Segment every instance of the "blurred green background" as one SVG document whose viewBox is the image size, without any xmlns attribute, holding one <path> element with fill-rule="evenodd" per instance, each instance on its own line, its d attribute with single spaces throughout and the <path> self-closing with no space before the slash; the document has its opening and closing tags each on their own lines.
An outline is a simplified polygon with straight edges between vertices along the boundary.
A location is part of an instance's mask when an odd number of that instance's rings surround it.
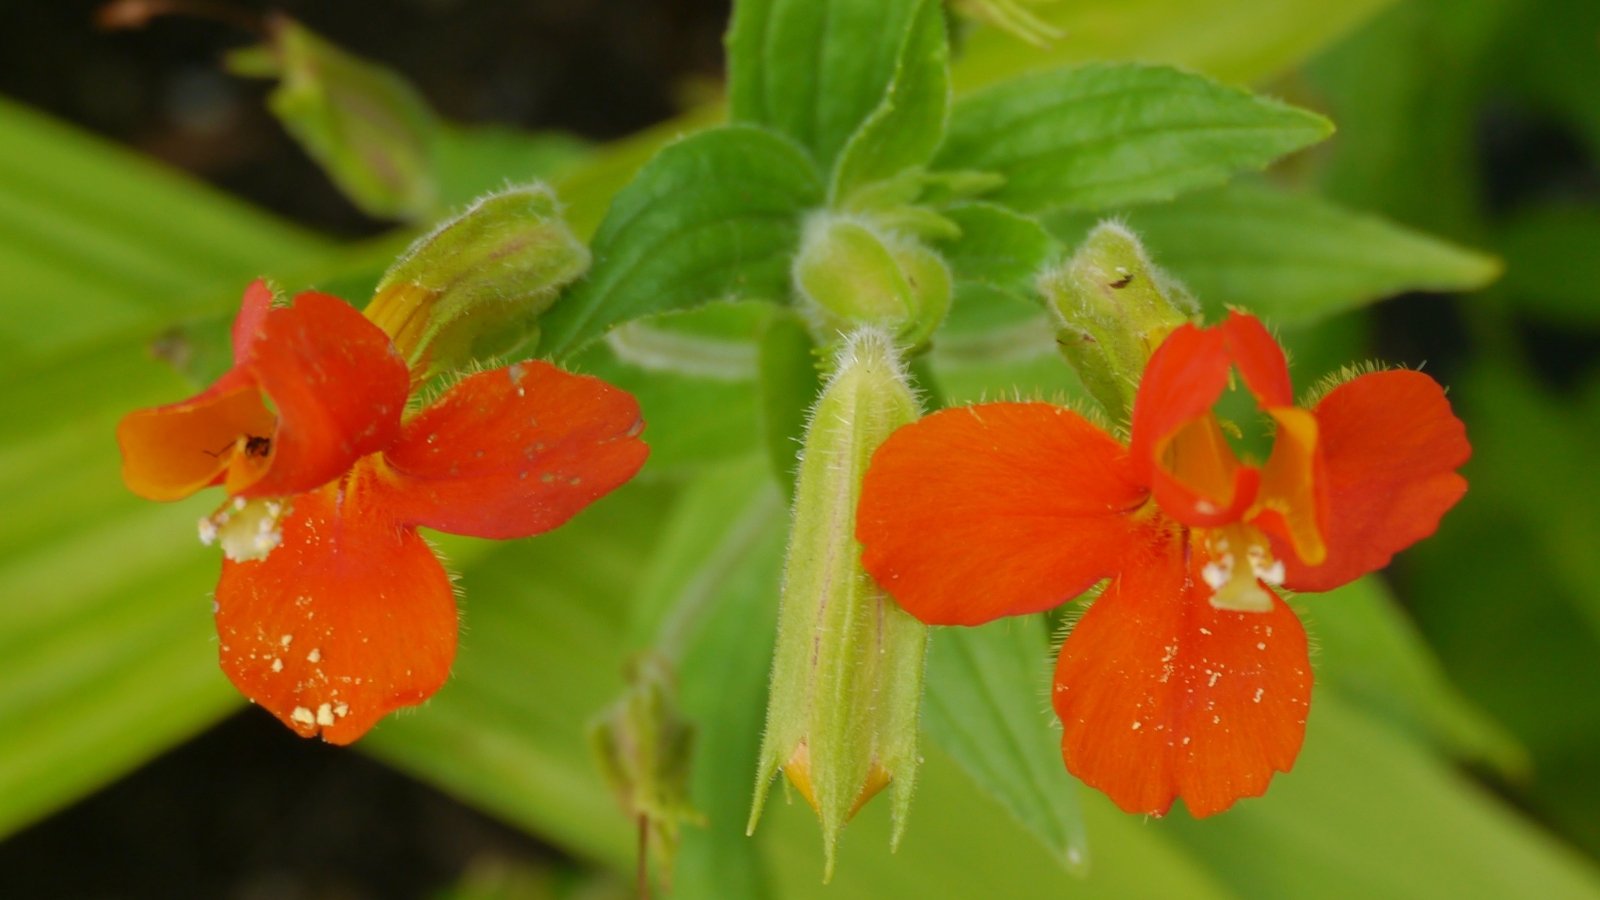
<svg viewBox="0 0 1600 900">
<path fill-rule="evenodd" d="M 1099 58 L 1176 63 L 1328 113 L 1339 133 L 1274 170 L 1270 192 L 1252 184 L 1128 212 L 1158 257 L 1209 301 L 1276 311 L 1302 387 L 1353 359 L 1420 365 L 1446 385 L 1474 443 L 1469 495 L 1439 531 L 1377 578 L 1298 604 L 1318 645 L 1318 691 L 1302 761 L 1266 796 L 1210 821 L 1131 819 L 1096 795 L 1038 796 L 1048 824 L 996 799 L 933 739 L 902 851 L 888 855 L 884 804 L 872 804 L 846 833 L 835 884 L 820 887 L 816 831 L 804 806 L 776 805 L 753 840 L 742 835 L 765 687 L 785 509 L 752 433 L 757 391 L 734 351 L 727 371 L 648 373 L 603 346 L 579 362 L 641 395 L 655 452 L 643 478 L 554 534 L 514 544 L 443 541 L 466 592 L 461 658 L 450 684 L 422 710 L 392 718 L 351 752 L 299 740 L 236 696 L 216 668 L 208 592 L 218 564 L 191 536 L 211 497 L 172 506 L 145 505 L 121 490 L 111 429 L 123 411 L 187 394 L 186 382 L 150 352 L 159 335 L 200 352 L 256 274 L 361 298 L 411 230 L 362 214 L 267 112 L 267 84 L 226 75 L 219 58 L 251 37 L 226 23 L 177 19 L 111 34 L 93 28 L 96 2 L 0 5 L 0 638 L 0 897 L 628 897 L 633 831 L 588 758 L 583 726 L 622 691 L 624 663 L 688 602 L 680 702 L 702 731 L 691 787 L 710 826 L 687 829 L 676 897 L 1378 896 L 1411 897 L 1600 896 L 1600 473 L 1591 460 L 1600 442 L 1600 4 L 1587 0 L 1065 0 L 1035 8 L 1066 32 L 1047 50 L 976 29 L 957 48 L 958 91 L 1047 65 Z M 337 44 L 401 73 L 451 125 L 438 171 L 445 206 L 512 178 L 551 177 L 586 232 L 633 170 L 663 139 L 714 117 L 726 4 L 680 0 L 589 3 L 413 1 L 282 6 Z M 934 370 L 950 397 L 1057 387 L 1063 367 L 1054 357 L 992 358 L 953 342 Z M 1455 243 L 1445 245 L 1352 213 L 1372 214 Z"/>
</svg>

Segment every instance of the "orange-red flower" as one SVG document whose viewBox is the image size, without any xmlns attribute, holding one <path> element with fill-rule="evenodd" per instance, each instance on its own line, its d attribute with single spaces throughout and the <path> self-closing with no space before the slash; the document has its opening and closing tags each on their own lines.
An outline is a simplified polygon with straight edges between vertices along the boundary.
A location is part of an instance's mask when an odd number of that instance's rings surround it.
<svg viewBox="0 0 1600 900">
<path fill-rule="evenodd" d="M 857 525 L 867 570 L 908 610 L 929 624 L 972 624 L 1051 608 L 1111 579 L 1062 645 L 1052 700 L 1064 727 L 1063 752 L 1068 769 L 1130 812 L 1164 814 L 1178 796 L 1199 817 L 1264 792 L 1273 773 L 1290 769 L 1302 743 L 1312 681 L 1304 629 L 1273 588 L 1325 591 L 1387 564 L 1393 554 L 1429 534 L 1467 487 L 1455 470 L 1470 456 L 1465 433 L 1435 381 L 1403 369 L 1362 375 L 1331 390 L 1311 410 L 1295 407 L 1283 352 L 1257 320 L 1236 312 L 1217 328 L 1179 327 L 1154 353 L 1139 385 L 1127 447 L 1070 410 L 1042 403 L 998 403 L 943 410 L 897 431 L 876 453 L 864 484 Z M 1229 384 L 1234 369 L 1276 428 L 1271 455 L 1259 466 L 1240 461 L 1212 409 Z"/>
<path fill-rule="evenodd" d="M 126 484 L 139 495 L 158 500 L 178 499 L 209 485 L 224 485 L 231 499 L 201 525 L 205 537 L 247 516 L 252 530 L 229 547 L 215 599 L 222 669 L 239 689 L 300 734 L 348 744 L 397 707 L 419 703 L 441 687 L 453 659 L 458 621 L 450 578 L 416 528 L 499 539 L 529 536 L 557 527 L 589 503 L 630 479 L 646 459 L 638 406 L 632 396 L 595 378 L 566 373 L 544 362 L 528 361 L 466 377 L 425 408 L 405 416 L 411 378 L 385 332 L 339 299 L 308 292 L 279 308 L 259 281 L 248 289 L 233 331 L 235 366 L 210 387 L 187 401 L 128 414 L 118 427 Z"/>
</svg>

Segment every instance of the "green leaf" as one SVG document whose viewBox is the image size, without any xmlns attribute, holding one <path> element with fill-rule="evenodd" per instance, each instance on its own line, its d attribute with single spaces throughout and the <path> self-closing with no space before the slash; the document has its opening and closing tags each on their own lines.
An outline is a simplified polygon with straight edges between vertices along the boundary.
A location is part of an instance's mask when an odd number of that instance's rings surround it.
<svg viewBox="0 0 1600 900">
<path fill-rule="evenodd" d="M 760 424 L 771 472 L 791 502 L 799 467 L 799 456 L 809 413 L 821 391 L 822 382 L 816 346 L 806 325 L 797 315 L 785 312 L 772 316 L 760 339 Z"/>
<path fill-rule="evenodd" d="M 1069 869 L 1083 875 L 1088 867 L 1087 836 L 1078 803 L 1078 783 L 1066 773 L 1059 750 L 1060 741 L 1044 702 L 1050 662 L 1049 644 L 1041 619 L 1026 617 L 975 628 L 944 628 L 935 633 L 931 643 L 924 725 L 930 736 L 964 768 L 978 786 L 993 796 Z"/>
<path fill-rule="evenodd" d="M 923 2 L 915 15 L 900 49 L 893 74 L 878 105 L 852 135 L 835 166 L 830 196 L 834 203 L 848 205 L 853 191 L 921 166 L 931 160 L 943 136 L 950 106 L 949 51 L 943 8 L 939 3 Z"/>
<path fill-rule="evenodd" d="M 620 692 L 627 645 L 623 640 L 629 602 L 674 495 L 636 483 L 592 505 L 561 528 L 532 540 L 500 544 L 462 569 L 463 626 L 459 653 L 450 680 L 421 712 L 387 718 L 358 746 L 534 833 L 552 836 L 570 851 L 621 869 L 632 867 L 634 828 L 612 797 L 591 757 L 586 738 L 587 722 Z"/>
<path fill-rule="evenodd" d="M 1182 841 L 1237 893 L 1258 896 L 1328 897 L 1600 897 L 1600 880 L 1592 863 L 1581 859 L 1416 744 L 1359 714 L 1334 692 L 1320 692 L 1313 700 L 1306 745 L 1292 773 L 1278 775 L 1264 798 L 1243 801 L 1228 813 L 1198 822 L 1185 816 L 1172 815 L 1163 830 Z M 1374 827 L 1374 811 L 1381 811 L 1381 827 Z"/>
<path fill-rule="evenodd" d="M 690 784 L 692 800 L 707 818 L 704 828 L 686 828 L 674 885 L 675 895 L 687 897 L 725 896 L 756 899 L 771 896 L 761 855 L 744 830 L 759 747 L 762 707 L 776 617 L 776 585 L 784 548 L 784 506 L 761 459 L 750 458 L 690 482 L 661 535 L 640 583 L 633 632 L 639 642 L 677 660 L 682 710 L 695 722 L 695 752 Z"/>
<path fill-rule="evenodd" d="M 759 401 L 754 380 L 736 380 L 683 373 L 667 369 L 642 367 L 619 359 L 610 344 L 599 343 L 573 358 L 573 368 L 598 377 L 633 394 L 638 399 L 646 426 L 644 438 L 651 451 L 640 477 L 648 479 L 677 478 L 756 451 L 760 440 L 751 424 L 756 419 Z"/>
<path fill-rule="evenodd" d="M 1381 581 L 1370 576 L 1305 602 L 1303 616 L 1319 650 L 1316 658 L 1319 689 L 1331 689 L 1370 714 L 1460 757 L 1488 763 L 1509 777 L 1525 777 L 1528 764 L 1526 752 L 1496 723 L 1464 698 L 1448 680 L 1422 637 Z"/>
<path fill-rule="evenodd" d="M 966 40 L 956 73 L 958 89 L 969 90 L 1049 66 L 1099 60 L 1141 60 L 1191 68 L 1235 84 L 1261 83 L 1284 73 L 1311 58 L 1386 7 L 1395 0 L 1349 0 L 1335 4 L 1316 0 L 1117 0 L 1113 2 L 1069 2 L 1058 0 L 1033 6 L 1032 11 L 1066 37 L 1042 49 L 1032 47 L 996 29 L 978 29 Z"/>
<path fill-rule="evenodd" d="M 461 207 L 484 194 L 505 189 L 508 184 L 517 185 L 561 177 L 582 164 L 589 147 L 579 139 L 562 133 L 530 133 L 499 126 L 459 127 L 443 125 L 434 140 L 434 170 L 438 185 L 440 205 L 446 209 Z"/>
<path fill-rule="evenodd" d="M 1502 267 L 1497 259 L 1406 228 L 1376 216 L 1350 211 L 1311 195 L 1287 193 L 1255 184 L 1241 183 L 1159 205 L 1134 209 L 1126 215 L 1127 222 L 1146 242 L 1156 263 L 1179 277 L 1214 317 L 1228 305 L 1246 308 L 1277 324 L 1310 323 L 1408 290 L 1463 291 L 1484 287 L 1498 276 Z M 1049 223 L 1057 235 L 1069 242 L 1077 240 L 1091 219 L 1080 215 L 1057 215 Z"/>
<path fill-rule="evenodd" d="M 987 203 L 961 203 L 942 210 L 943 214 L 961 230 L 960 238 L 937 245 L 950 267 L 957 284 L 975 282 L 1007 291 L 1025 299 L 1037 297 L 1036 282 L 1041 272 L 1062 254 L 1062 245 L 1039 221 L 998 205 Z"/>
<path fill-rule="evenodd" d="M 787 296 L 789 260 L 798 241 L 800 213 L 822 202 L 822 185 L 814 167 L 793 144 L 767 131 L 740 125 L 699 132 L 661 150 L 615 198 L 591 244 L 595 260 L 588 277 L 558 302 L 542 319 L 541 355 L 564 359 L 622 321 L 728 299 L 780 300 Z"/>
<path fill-rule="evenodd" d="M 26 367 L 55 354 L 90 346 L 113 335 L 142 332 L 151 336 L 180 316 L 216 310 L 235 303 L 250 278 L 329 255 L 333 249 L 325 242 L 144 159 L 0 98 L 0 254 L 0 279 L 7 287 L 0 305 L 0 354 L 6 367 Z"/>
<path fill-rule="evenodd" d="M 1384 214 L 1409 225 L 1457 238 L 1476 238 L 1481 231 L 1482 132 L 1486 107 L 1503 108 L 1508 85 L 1536 56 L 1506 20 L 1532 4 L 1480 0 L 1421 0 L 1396 4 L 1305 68 L 1304 80 L 1341 127 L 1341 137 L 1318 169 L 1323 192 L 1336 200 Z M 1493 48 L 1502 46 L 1509 52 L 1505 74 L 1489 72 L 1484 61 Z M 1582 26 L 1559 14 L 1544 21 L 1566 23 L 1576 34 Z"/>
<path fill-rule="evenodd" d="M 1551 323 L 1593 329 L 1600 326 L 1600 303 L 1596 303 L 1596 293 L 1600 288 L 1600 259 L 1594 251 L 1600 244 L 1600 208 L 1565 203 L 1538 206 L 1518 212 L 1505 226 L 1501 243 L 1507 262 L 1507 274 L 1503 285 L 1506 294 L 1517 309 Z"/>
<path fill-rule="evenodd" d="M 730 110 L 733 121 L 767 126 L 787 136 L 808 151 L 820 169 L 828 171 L 847 142 L 883 103 L 899 69 L 907 37 L 926 9 L 937 5 L 925 0 L 749 0 L 736 4 L 727 39 Z"/>
<path fill-rule="evenodd" d="M 1320 116 L 1195 75 L 1166 68 L 1135 65 L 1094 65 L 1019 78 L 964 98 L 956 106 L 949 135 L 937 161 L 941 167 L 997 172 L 1008 180 L 988 198 L 1025 212 L 1059 209 L 1094 209 L 1160 199 L 1223 182 L 1237 173 L 1261 169 L 1280 156 L 1319 141 L 1331 133 L 1331 125 Z"/>
<path fill-rule="evenodd" d="M 217 667 L 209 591 L 217 578 L 218 558 L 195 540 L 194 523 L 217 499 L 207 496 L 178 504 L 154 505 L 127 494 L 120 481 L 113 429 L 122 412 L 139 404 L 171 401 L 186 392 L 179 380 L 132 344 L 64 358 L 19 375 L 28 388 L 0 395 L 0 495 L 6 497 L 7 515 L 0 527 L 0 583 L 24 602 L 0 604 L 0 834 L 9 833 L 77 798 L 207 726 L 241 702 Z"/>
</svg>

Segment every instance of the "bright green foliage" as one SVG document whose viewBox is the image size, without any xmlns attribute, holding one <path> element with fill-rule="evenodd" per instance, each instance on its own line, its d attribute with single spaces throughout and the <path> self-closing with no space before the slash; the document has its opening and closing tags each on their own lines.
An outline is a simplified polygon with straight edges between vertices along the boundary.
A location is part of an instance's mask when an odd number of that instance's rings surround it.
<svg viewBox="0 0 1600 900">
<path fill-rule="evenodd" d="M 0 366 L 26 365 L 128 333 L 154 334 L 180 318 L 235 305 L 245 283 L 266 267 L 284 267 L 333 252 L 331 244 L 80 132 L 76 132 L 0 99 L 0 268 L 9 298 L 0 325 Z"/>
<path fill-rule="evenodd" d="M 1480 289 L 1500 274 L 1498 260 L 1373 216 L 1347 210 L 1314 196 L 1274 190 L 1255 184 L 1239 183 L 1220 190 L 1188 195 L 1171 203 L 1135 208 L 1125 217 L 1130 227 L 1146 241 L 1152 254 L 1198 297 L 1212 318 L 1227 305 L 1241 306 L 1276 324 L 1311 323 L 1407 290 L 1452 291 Z M 1050 223 L 1058 236 L 1069 242 L 1082 232 L 1088 216 L 1055 216 Z"/>
<path fill-rule="evenodd" d="M 1033 7 L 1040 19 L 1065 35 L 1032 54 L 1013 37 L 994 30 L 977 30 L 970 35 L 956 70 L 958 88 L 974 89 L 1050 65 L 1138 59 L 1195 69 L 1233 84 L 1262 83 L 1305 61 L 1383 9 L 1395 4 L 1395 0 L 1349 0 L 1335 4 L 1318 0 L 1116 0 L 1112 2 L 1078 2 L 1054 0 Z"/>
<path fill-rule="evenodd" d="M 814 167 L 793 144 L 767 131 L 734 126 L 701 132 L 662 149 L 616 197 L 592 242 L 595 263 L 588 277 L 542 320 L 541 356 L 567 357 L 622 321 L 728 299 L 783 299 L 788 293 L 789 258 L 798 242 L 800 212 L 820 202 L 823 188 Z"/>
<path fill-rule="evenodd" d="M 1019 78 L 963 98 L 955 107 L 950 132 L 937 160 L 941 167 L 996 172 L 1007 180 L 987 198 L 1028 213 L 1062 209 L 1096 209 L 1169 198 L 1186 191 L 1220 184 L 1236 173 L 1260 169 L 1278 157 L 1321 140 L 1331 132 L 1331 125 L 1320 116 L 1174 69 L 1132 65 L 1094 65 Z"/>
<path fill-rule="evenodd" d="M 919 20 L 930 30 L 922 11 L 936 5 L 930 0 L 884 0 L 868 4 L 850 0 L 754 0 L 738 3 L 727 37 L 730 105 L 732 121 L 767 126 L 804 146 L 820 169 L 831 172 L 835 159 L 864 122 L 889 101 L 889 115 L 898 120 L 905 114 L 894 112 L 898 99 L 889 95 L 904 67 L 906 80 L 921 77 L 917 69 L 928 62 L 927 36 L 907 42 Z M 912 87 L 913 96 L 924 89 Z"/>
<path fill-rule="evenodd" d="M 1043 621 L 1022 618 L 973 628 L 942 628 L 931 641 L 924 724 L 931 738 L 954 757 L 981 787 L 996 798 L 1071 871 L 1081 876 L 1089 871 L 1088 837 L 1078 802 L 1079 786 L 1062 765 L 1059 737 L 1041 700 L 1049 688 L 1050 652 Z M 1018 691 L 1019 686 L 1032 683 L 1034 691 Z"/>
<path fill-rule="evenodd" d="M 761 394 L 760 424 L 771 471 L 789 500 L 793 500 L 800 450 L 810 406 L 821 390 L 822 381 L 818 368 L 817 348 L 804 322 L 795 313 L 779 312 L 774 314 L 759 338 L 759 386 Z"/>
<path fill-rule="evenodd" d="M 902 804 L 868 803 L 841 848 L 831 897 L 1596 896 L 1600 877 L 1561 841 L 1600 851 L 1600 719 L 1596 485 L 1587 451 L 1600 443 L 1600 378 L 1578 352 L 1529 343 L 1526 317 L 1561 326 L 1573 343 L 1594 339 L 1593 209 L 1581 193 L 1504 210 L 1486 204 L 1480 134 L 1502 136 L 1508 106 L 1594 150 L 1595 5 L 1578 0 L 1393 3 L 1388 0 L 1063 0 L 1026 6 L 1064 34 L 1039 51 L 989 29 L 960 34 L 948 77 L 942 5 L 928 0 L 740 0 L 730 45 L 732 126 L 676 138 L 713 118 L 708 111 L 593 151 L 562 138 L 452 127 L 426 112 L 397 118 L 430 131 L 427 168 L 377 188 L 396 214 L 427 219 L 486 190 L 553 170 L 575 234 L 594 234 L 595 270 L 547 313 L 543 351 L 638 395 L 653 453 L 644 477 L 553 534 L 514 544 L 443 541 L 468 596 L 458 668 L 435 701 L 382 724 L 360 747 L 598 868 L 630 872 L 636 834 L 584 745 L 584 726 L 621 694 L 629 657 L 647 651 L 671 660 L 680 711 L 697 729 L 687 797 L 707 825 L 684 828 L 673 897 L 812 898 L 823 857 L 808 807 L 773 803 L 754 839 L 744 836 L 786 534 L 780 476 L 793 470 L 800 415 L 818 392 L 808 342 L 792 308 L 792 264 L 807 213 L 840 206 L 941 255 L 953 278 L 954 306 L 918 370 L 919 385 L 955 399 L 1084 392 L 1058 357 L 1035 284 L 1107 207 L 1121 209 L 1156 261 L 1191 288 L 1211 315 L 1237 304 L 1284 328 L 1303 386 L 1329 362 L 1368 356 L 1360 307 L 1396 292 L 1473 290 L 1495 278 L 1496 260 L 1409 229 L 1428 227 L 1507 259 L 1507 280 L 1443 314 L 1444 301 L 1412 302 L 1384 333 L 1453 347 L 1443 378 L 1475 444 L 1467 501 L 1392 569 L 1398 601 L 1371 579 L 1299 604 L 1322 651 L 1305 753 L 1265 796 L 1208 821 L 1130 819 L 1089 791 L 1076 818 L 1040 684 L 1049 664 L 1041 629 L 1022 623 L 934 635 L 916 815 L 891 822 Z M 0 831 L 16 831 L 177 744 L 241 703 L 217 670 L 208 596 L 217 565 L 190 530 L 208 500 L 154 508 L 122 494 L 109 434 L 121 412 L 189 392 L 146 352 L 149 339 L 183 324 L 189 371 L 203 377 L 225 359 L 226 314 L 252 276 L 362 298 L 411 233 L 352 248 L 298 230 L 23 110 L 0 103 L 0 342 L 11 387 L 0 398 L 0 579 L 13 599 L 0 609 Z M 1125 65 L 1051 69 L 1092 59 L 1185 65 L 1232 84 L 1272 82 L 1296 100 L 1331 110 L 1343 133 L 1292 173 L 1346 203 L 1249 183 L 1203 191 L 1325 136 L 1322 118 L 1190 74 Z M 323 119 L 330 171 L 366 165 Z M 1087 874 L 1060 865 L 1089 835 L 1095 860 Z M 306 124 L 330 108 L 328 94 L 285 115 Z M 1474 763 L 1511 802 L 1490 796 L 1457 763 Z M 947 108 L 949 84 L 996 86 Z M 379 170 L 335 178 L 355 195 Z M 408 125 L 377 158 L 407 151 Z M 899 854 L 882 848 L 905 825 Z"/>
<path fill-rule="evenodd" d="M 923 0 L 907 30 L 892 75 L 878 103 L 847 142 L 834 170 L 830 195 L 834 203 L 849 206 L 856 190 L 918 168 L 931 160 L 944 133 L 950 102 L 949 63 L 944 14 L 940 4 Z"/>
</svg>

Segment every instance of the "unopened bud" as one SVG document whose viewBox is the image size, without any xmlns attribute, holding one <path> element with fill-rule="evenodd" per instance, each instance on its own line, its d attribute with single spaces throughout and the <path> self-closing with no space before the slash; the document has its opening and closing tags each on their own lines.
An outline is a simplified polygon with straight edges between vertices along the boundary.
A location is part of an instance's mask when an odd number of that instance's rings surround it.
<svg viewBox="0 0 1600 900">
<path fill-rule="evenodd" d="M 365 314 L 388 333 L 414 372 L 446 369 L 489 353 L 484 340 L 502 336 L 507 329 L 519 324 L 526 330 L 557 297 L 561 289 L 584 273 L 591 256 L 563 219 L 556 198 L 546 186 L 538 185 L 515 188 L 482 198 L 461 214 L 414 243 L 383 277 Z"/>
<path fill-rule="evenodd" d="M 678 846 L 682 823 L 704 824 L 704 818 L 690 803 L 688 786 L 694 730 L 677 709 L 675 681 L 664 659 L 645 655 L 631 664 L 625 691 L 590 727 L 590 741 L 601 771 L 627 813 L 648 829 L 651 851 L 664 881 L 668 881 Z"/>
<path fill-rule="evenodd" d="M 881 331 L 864 328 L 851 334 L 840 352 L 833 375 L 814 408 L 805 439 L 783 582 L 778 635 L 751 827 L 760 816 L 773 776 L 780 768 L 820 816 L 825 855 L 825 879 L 831 875 L 839 832 L 851 816 L 887 784 L 890 790 L 895 843 L 903 830 L 917 767 L 916 730 L 924 667 L 926 627 L 899 608 L 863 569 L 855 533 L 855 514 L 861 481 L 873 452 L 896 428 L 917 418 L 919 407 L 902 373 L 891 337 Z"/>
<path fill-rule="evenodd" d="M 905 345 L 915 347 L 925 342 L 947 314 L 953 290 L 951 276 L 941 257 L 916 241 L 880 231 L 865 220 L 822 212 L 810 220 L 794 268 L 794 283 L 825 335 L 847 333 L 862 325 L 875 326 L 892 334 Z"/>
<path fill-rule="evenodd" d="M 412 87 L 391 70 L 345 52 L 290 18 L 272 17 L 269 44 L 233 54 L 229 67 L 240 74 L 280 79 L 269 100 L 270 108 L 292 135 L 357 206 L 370 215 L 407 220 L 424 219 L 435 212 L 439 204 L 433 161 L 433 141 L 439 125 L 432 111 Z"/>
<path fill-rule="evenodd" d="M 1064 267 L 1043 274 L 1038 286 L 1064 327 L 1058 340 L 1063 354 L 1077 370 L 1086 388 L 1114 419 L 1127 420 L 1140 377 L 1151 354 L 1170 333 L 1198 312 L 1182 287 L 1152 264 L 1137 237 L 1122 225 L 1109 221 L 1098 224 Z"/>
</svg>

